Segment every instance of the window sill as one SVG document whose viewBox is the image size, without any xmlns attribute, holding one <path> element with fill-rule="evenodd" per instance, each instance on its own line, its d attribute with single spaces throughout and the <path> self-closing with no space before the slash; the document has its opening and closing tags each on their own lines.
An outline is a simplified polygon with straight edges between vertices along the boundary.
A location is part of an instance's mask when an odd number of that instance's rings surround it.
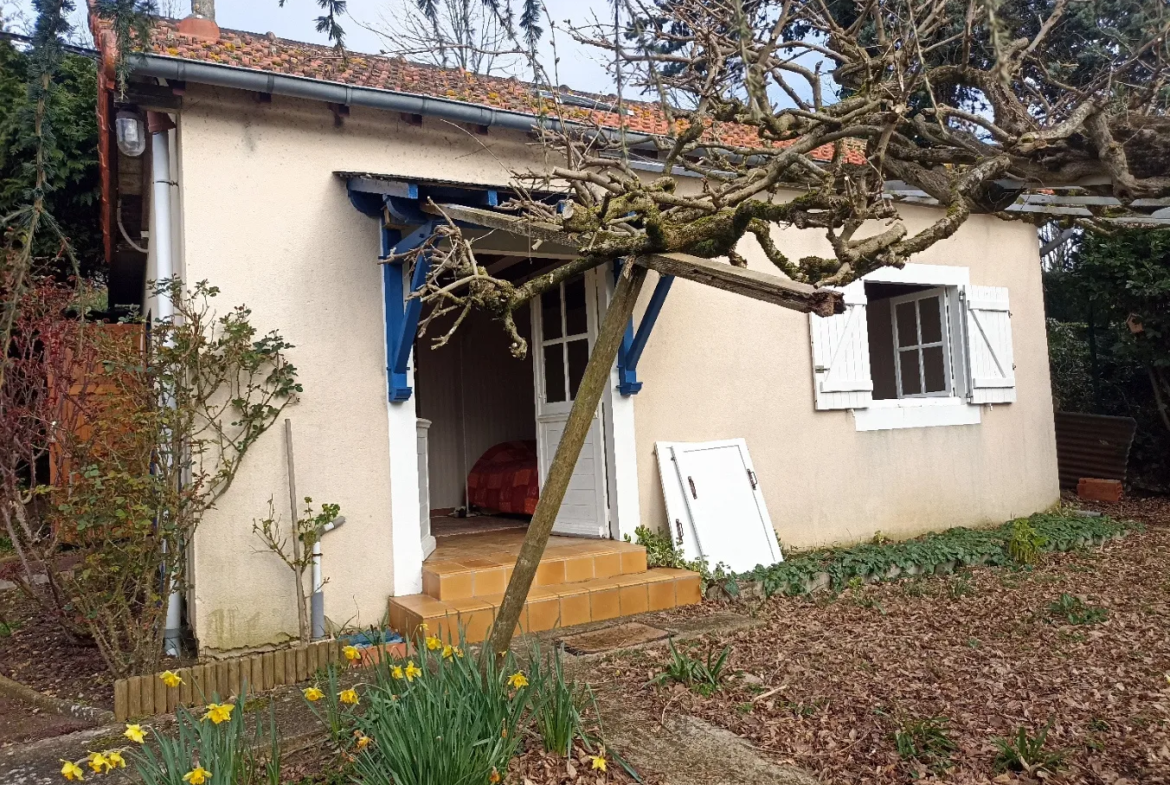
<svg viewBox="0 0 1170 785">
<path fill-rule="evenodd" d="M 954 397 L 937 397 L 894 400 L 874 400 L 867 409 L 852 409 L 857 431 L 867 431 L 980 424 L 981 420 L 981 407 Z"/>
</svg>

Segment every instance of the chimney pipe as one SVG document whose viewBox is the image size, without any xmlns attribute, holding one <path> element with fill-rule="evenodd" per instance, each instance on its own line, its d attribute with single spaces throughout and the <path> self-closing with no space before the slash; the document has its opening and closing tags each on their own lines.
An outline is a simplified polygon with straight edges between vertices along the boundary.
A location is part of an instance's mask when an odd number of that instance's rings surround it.
<svg viewBox="0 0 1170 785">
<path fill-rule="evenodd" d="M 211 41 L 218 41 L 220 37 L 220 30 L 215 21 L 215 0 L 191 0 L 191 14 L 178 22 L 177 31 L 181 34 L 197 39 Z"/>
</svg>

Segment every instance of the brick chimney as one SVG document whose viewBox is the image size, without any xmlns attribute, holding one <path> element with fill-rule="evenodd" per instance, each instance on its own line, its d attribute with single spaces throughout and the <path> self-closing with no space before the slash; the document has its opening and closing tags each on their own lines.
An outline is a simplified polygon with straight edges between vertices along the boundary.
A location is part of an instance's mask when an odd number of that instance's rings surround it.
<svg viewBox="0 0 1170 785">
<path fill-rule="evenodd" d="M 178 22 L 177 30 L 180 34 L 201 40 L 216 41 L 220 38 L 220 30 L 215 21 L 215 0 L 192 0 L 192 14 Z"/>
</svg>

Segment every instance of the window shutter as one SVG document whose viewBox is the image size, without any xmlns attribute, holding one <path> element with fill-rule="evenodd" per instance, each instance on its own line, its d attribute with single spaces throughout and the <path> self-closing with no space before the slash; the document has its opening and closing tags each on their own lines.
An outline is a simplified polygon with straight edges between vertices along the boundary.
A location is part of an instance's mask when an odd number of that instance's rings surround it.
<svg viewBox="0 0 1170 785">
<path fill-rule="evenodd" d="M 864 281 L 857 281 L 843 288 L 846 312 L 826 318 L 810 314 L 810 330 L 814 376 L 815 409 L 823 410 L 866 408 L 871 404 L 873 385 L 871 375 Z"/>
<path fill-rule="evenodd" d="M 1006 287 L 966 286 L 963 290 L 963 305 L 967 347 L 967 365 L 970 379 L 969 398 L 972 403 L 981 404 L 1014 402 L 1016 397 L 1011 326 L 1008 293 Z"/>
</svg>

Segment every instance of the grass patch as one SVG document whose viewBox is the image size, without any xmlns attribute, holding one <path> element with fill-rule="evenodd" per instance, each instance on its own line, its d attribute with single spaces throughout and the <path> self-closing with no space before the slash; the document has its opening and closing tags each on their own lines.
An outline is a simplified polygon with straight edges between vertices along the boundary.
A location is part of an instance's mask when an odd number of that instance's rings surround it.
<svg viewBox="0 0 1170 785">
<path fill-rule="evenodd" d="M 869 542 L 846 548 L 832 548 L 791 555 L 785 562 L 738 575 L 732 580 L 760 581 L 766 595 L 802 595 L 816 576 L 827 573 L 831 590 L 840 592 L 854 579 L 884 580 L 893 574 L 903 575 L 919 570 L 923 573 L 948 572 L 960 566 L 988 565 L 992 566 L 1021 565 L 1021 559 L 1032 561 L 1039 552 L 1067 551 L 1100 538 L 1111 537 L 1140 527 L 1134 523 L 1117 521 L 1104 517 L 1089 518 L 1058 513 L 1040 513 L 990 529 L 955 528 L 900 542 Z M 969 582 L 952 583 L 952 596 L 963 596 L 970 587 Z"/>
<path fill-rule="evenodd" d="M 1029 734 L 1026 728 L 1019 727 L 1015 735 L 1009 738 L 997 737 L 992 740 L 998 751 L 995 761 L 995 768 L 997 772 L 1013 771 L 1031 774 L 1041 772 L 1052 773 L 1061 767 L 1066 753 L 1063 751 L 1046 749 L 1047 737 L 1052 725 L 1051 721 L 1034 735 Z"/>
<path fill-rule="evenodd" d="M 1048 605 L 1048 613 L 1049 619 L 1054 621 L 1058 620 L 1073 625 L 1091 625 L 1105 621 L 1108 617 L 1108 611 L 1104 608 L 1087 605 L 1079 598 L 1063 592 L 1058 600 Z"/>
<path fill-rule="evenodd" d="M 717 656 L 713 649 L 709 649 L 704 660 L 691 657 L 688 652 L 679 652 L 672 639 L 669 643 L 670 658 L 664 670 L 651 679 L 651 684 L 660 685 L 668 683 L 681 683 L 702 695 L 709 696 L 718 690 L 726 676 L 725 668 L 730 652 L 730 647 L 725 647 Z"/>
<path fill-rule="evenodd" d="M 949 736 L 949 719 L 944 716 L 938 716 L 904 722 L 895 732 L 894 737 L 899 756 L 904 760 L 917 762 L 925 766 L 934 773 L 941 773 L 950 767 L 952 754 L 958 749 L 958 744 Z"/>
</svg>

